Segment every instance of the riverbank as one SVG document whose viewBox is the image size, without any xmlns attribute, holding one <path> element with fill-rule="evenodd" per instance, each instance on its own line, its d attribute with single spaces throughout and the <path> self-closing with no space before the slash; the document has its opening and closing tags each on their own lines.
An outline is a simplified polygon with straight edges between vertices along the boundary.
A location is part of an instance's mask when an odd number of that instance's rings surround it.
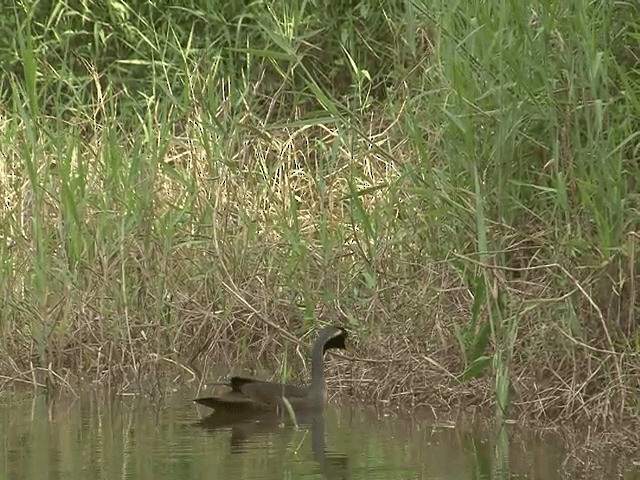
<svg viewBox="0 0 640 480">
<path fill-rule="evenodd" d="M 279 378 L 302 377 L 296 343 L 320 323 L 340 323 L 353 331 L 352 362 L 336 362 L 343 387 L 356 398 L 446 409 L 487 407 L 499 418 L 525 415 L 534 420 L 572 422 L 592 425 L 637 424 L 640 410 L 638 315 L 640 197 L 638 193 L 637 123 L 640 92 L 636 56 L 627 39 L 638 33 L 634 6 L 614 5 L 597 8 L 586 1 L 567 7 L 545 2 L 505 10 L 495 1 L 463 6 L 400 4 L 375 12 L 362 5 L 329 12 L 307 3 L 287 7 L 241 6 L 204 2 L 197 10 L 155 5 L 75 11 L 71 6 L 17 12 L 6 29 L 3 64 L 10 65 L 0 101 L 0 183 L 4 201 L 0 248 L 0 371 L 2 388 L 16 381 L 62 389 L 87 381 L 121 388 L 178 371 L 191 382 L 206 378 L 209 366 L 234 369 L 262 365 Z"/>
</svg>

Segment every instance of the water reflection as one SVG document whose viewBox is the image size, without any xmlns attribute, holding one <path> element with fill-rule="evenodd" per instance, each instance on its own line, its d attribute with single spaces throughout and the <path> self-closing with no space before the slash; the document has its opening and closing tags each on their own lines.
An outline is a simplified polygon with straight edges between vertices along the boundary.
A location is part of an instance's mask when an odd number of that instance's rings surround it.
<svg viewBox="0 0 640 480">
<path fill-rule="evenodd" d="M 339 453 L 327 451 L 325 444 L 325 423 L 323 411 L 313 410 L 314 411 L 299 412 L 294 425 L 289 417 L 266 413 L 258 415 L 253 415 L 249 418 L 242 414 L 219 413 L 213 413 L 199 422 L 199 426 L 210 432 L 230 430 L 230 453 L 242 453 L 256 447 L 260 439 L 269 442 L 274 434 L 286 439 L 288 444 L 292 440 L 294 430 L 307 428 L 310 432 L 313 457 L 325 478 L 336 479 L 346 479 L 350 478 L 348 470 L 348 456 Z"/>
<path fill-rule="evenodd" d="M 222 478 L 267 480 L 287 478 L 366 479 L 541 479 L 573 478 L 564 471 L 567 452 L 556 437 L 535 434 L 512 427 L 497 432 L 481 428 L 444 425 L 412 416 L 406 418 L 384 417 L 371 408 L 326 406 L 324 416 L 313 415 L 299 418 L 300 429 L 294 428 L 288 420 L 272 416 L 250 420 L 208 417 L 198 420 L 207 410 L 194 407 L 190 395 L 170 397 L 164 400 L 136 398 L 108 398 L 95 393 L 78 400 L 59 399 L 50 403 L 43 397 L 0 397 L 0 478 L 10 480 L 35 479 L 117 479 L 192 480 Z M 620 459 L 613 459 L 608 470 L 589 471 L 585 478 L 619 478 L 630 480 L 639 478 L 634 466 L 622 468 Z"/>
</svg>

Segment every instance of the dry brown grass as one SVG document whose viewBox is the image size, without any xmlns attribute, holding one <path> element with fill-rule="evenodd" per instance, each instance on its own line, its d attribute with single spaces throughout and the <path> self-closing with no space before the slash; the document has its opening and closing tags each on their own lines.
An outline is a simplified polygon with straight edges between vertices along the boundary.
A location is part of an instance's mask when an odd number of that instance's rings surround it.
<svg viewBox="0 0 640 480">
<path fill-rule="evenodd" d="M 174 231 L 168 245 L 156 227 L 125 232 L 118 245 L 97 245 L 90 260 L 80 266 L 76 284 L 63 277 L 65 260 L 54 239 L 48 265 L 52 269 L 46 302 L 36 306 L 18 285 L 27 280 L 28 267 L 14 270 L 14 288 L 6 296 L 14 311 L 4 324 L 6 336 L 0 366 L 4 385 L 11 382 L 68 387 L 84 380 L 120 386 L 152 377 L 167 368 L 190 380 L 202 380 L 210 365 L 247 365 L 247 357 L 272 365 L 280 363 L 283 340 L 299 346 L 298 335 L 312 326 L 309 315 L 328 323 L 346 323 L 354 329 L 358 347 L 345 385 L 356 397 L 410 406 L 452 410 L 493 405 L 492 378 L 460 383 L 455 379 L 466 367 L 454 329 L 469 321 L 474 296 L 451 259 L 486 272 L 508 297 L 509 309 L 518 322 L 511 368 L 514 414 L 540 420 L 584 420 L 599 426 L 622 417 L 638 398 L 638 355 L 625 350 L 620 333 L 632 331 L 636 299 L 635 232 L 629 232 L 629 254 L 616 257 L 606 265 L 583 265 L 578 269 L 553 261 L 548 235 L 532 226 L 519 231 L 494 222 L 490 229 L 510 246 L 503 252 L 492 252 L 492 258 L 506 258 L 507 266 L 484 264 L 473 257 L 418 243 L 405 233 L 412 225 L 423 232 L 422 242 L 448 236 L 447 226 L 429 225 L 429 214 L 411 218 L 424 201 L 395 186 L 392 202 L 387 195 L 413 157 L 404 140 L 397 141 L 392 124 L 368 128 L 369 135 L 343 141 L 330 170 L 322 174 L 324 158 L 317 153 L 337 141 L 339 132 L 324 126 L 282 130 L 247 128 L 237 150 L 213 169 L 213 161 L 196 141 L 197 122 L 174 145 L 148 187 L 157 199 L 152 214 L 158 219 L 176 211 L 191 218 Z M 27 179 L 4 175 L 6 211 L 24 231 L 14 233 L 11 250 L 18 264 L 29 265 L 32 239 L 23 218 L 30 213 Z M 358 198 L 377 226 L 374 239 L 355 215 L 347 181 L 358 178 L 357 190 L 386 185 Z M 58 203 L 44 199 L 45 226 L 54 235 L 64 213 Z M 32 330 L 38 323 L 47 327 L 46 364 L 40 364 Z M 87 242 L 99 226 L 91 221 L 102 212 L 91 206 L 86 218 Z M 181 211 L 184 192 L 193 195 L 202 212 Z M 329 240 L 321 238 L 318 220 L 321 216 L 332 231 Z M 86 176 L 91 183 L 101 179 L 96 162 Z M 193 181 L 187 186 L 172 173 L 178 167 Z M 627 277 L 624 290 L 615 290 L 614 275 Z M 580 312 L 579 332 L 570 325 L 574 312 Z M 99 138 L 84 154 L 105 149 Z M 472 201 L 462 193 L 460 200 L 472 212 Z M 375 275 L 375 284 L 366 285 L 366 274 Z"/>
<path fill-rule="evenodd" d="M 317 322 L 349 326 L 353 348 L 330 365 L 334 392 L 395 409 L 429 409 L 438 416 L 491 415 L 496 403 L 496 383 L 491 366 L 476 379 L 459 380 L 469 364 L 464 349 L 479 327 L 466 331 L 473 317 L 475 291 L 468 274 L 483 274 L 491 300 L 500 297 L 510 335 L 493 334 L 484 354 L 491 356 L 506 348 L 511 386 L 509 419 L 540 426 L 587 425 L 596 433 L 623 422 L 638 427 L 640 356 L 629 340 L 637 329 L 637 232 L 628 232 L 628 246 L 603 264 L 596 249 L 578 253 L 569 246 L 556 244 L 559 236 L 533 217 L 515 227 L 487 218 L 487 233 L 503 249 L 476 256 L 474 224 L 477 212 L 473 193 L 439 179 L 428 188 L 410 178 L 418 155 L 398 124 L 404 104 L 393 119 L 371 119 L 356 132 L 325 125 L 282 128 L 247 112 L 230 142 L 207 138 L 217 149 L 206 149 L 200 112 L 195 111 L 158 166 L 145 162 L 135 185 L 106 183 L 104 155 L 110 151 L 108 135 L 96 135 L 89 144 L 79 144 L 70 158 L 47 157 L 39 166 L 43 187 L 39 204 L 23 166 L 20 147 L 5 150 L 0 189 L 5 192 L 5 223 L 10 233 L 4 255 L 13 265 L 4 292 L 3 341 L 0 345 L 0 390 L 16 384 L 73 390 L 88 382 L 121 390 L 162 392 L 180 385 L 198 390 L 224 372 L 276 372 L 276 378 L 307 376 L 306 348 Z M 66 165 L 77 174 L 84 159 L 87 193 L 82 202 L 81 260 L 70 268 L 68 253 L 70 215 L 60 200 L 63 183 L 54 165 Z M 429 168 L 447 170 L 447 160 L 434 154 Z M 479 325 L 489 321 L 489 300 L 477 313 Z M 30 222 L 38 214 L 43 230 L 37 235 Z M 438 131 L 424 133 L 435 146 L 441 141 Z M 119 153 L 125 156 L 134 143 L 131 137 Z"/>
</svg>

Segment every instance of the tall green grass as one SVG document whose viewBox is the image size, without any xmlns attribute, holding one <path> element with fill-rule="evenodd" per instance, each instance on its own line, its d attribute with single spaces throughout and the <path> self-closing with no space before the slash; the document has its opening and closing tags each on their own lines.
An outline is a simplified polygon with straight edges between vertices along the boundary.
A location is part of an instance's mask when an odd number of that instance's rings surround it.
<svg viewBox="0 0 640 480">
<path fill-rule="evenodd" d="M 307 332 L 318 320 L 347 323 L 361 335 L 364 352 L 379 359 L 398 354 L 419 373 L 437 363 L 463 386 L 473 378 L 491 379 L 485 389 L 475 382 L 475 403 L 492 396 L 500 419 L 509 416 L 513 392 L 521 411 L 533 403 L 535 414 L 606 419 L 637 411 L 637 316 L 638 144 L 637 6 L 607 2 L 558 2 L 546 1 L 385 2 L 189 2 L 181 6 L 160 2 L 59 3 L 14 2 L 13 15 L 3 20 L 2 65 L 6 65 L 0 134 L 3 203 L 1 371 L 25 382 L 65 383 L 70 376 L 119 382 L 155 376 L 163 367 L 200 373 L 213 361 L 232 362 L 250 347 L 263 352 L 263 360 L 277 364 L 282 358 L 265 346 L 264 337 Z M 376 398 L 424 391 L 420 374 L 393 376 L 381 368 L 376 388 L 365 382 L 356 391 Z M 452 404 L 462 389 L 445 387 Z M 426 395 L 443 399 L 436 384 Z M 366 366 L 352 366 L 364 377 Z"/>
</svg>

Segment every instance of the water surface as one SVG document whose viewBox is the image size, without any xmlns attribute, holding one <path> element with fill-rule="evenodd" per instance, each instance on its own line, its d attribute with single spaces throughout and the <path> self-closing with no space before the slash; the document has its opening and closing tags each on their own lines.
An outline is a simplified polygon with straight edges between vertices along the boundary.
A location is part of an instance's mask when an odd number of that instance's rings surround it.
<svg viewBox="0 0 640 480">
<path fill-rule="evenodd" d="M 36 479 L 153 479 L 157 480 L 240 479 L 443 479 L 540 479 L 571 478 L 563 475 L 566 452 L 556 436 L 525 434 L 512 427 L 497 433 L 478 427 L 457 428 L 428 419 L 385 417 L 369 407 L 329 405 L 323 416 L 303 418 L 298 429 L 272 418 L 232 425 L 221 425 L 219 419 L 201 422 L 208 410 L 190 403 L 190 398 L 178 395 L 160 400 L 129 397 L 106 398 L 99 394 L 86 394 L 81 399 L 48 401 L 45 397 L 3 396 L 0 402 L 0 477 L 9 480 Z M 631 471 L 618 478 L 632 479 L 639 478 Z"/>
</svg>

